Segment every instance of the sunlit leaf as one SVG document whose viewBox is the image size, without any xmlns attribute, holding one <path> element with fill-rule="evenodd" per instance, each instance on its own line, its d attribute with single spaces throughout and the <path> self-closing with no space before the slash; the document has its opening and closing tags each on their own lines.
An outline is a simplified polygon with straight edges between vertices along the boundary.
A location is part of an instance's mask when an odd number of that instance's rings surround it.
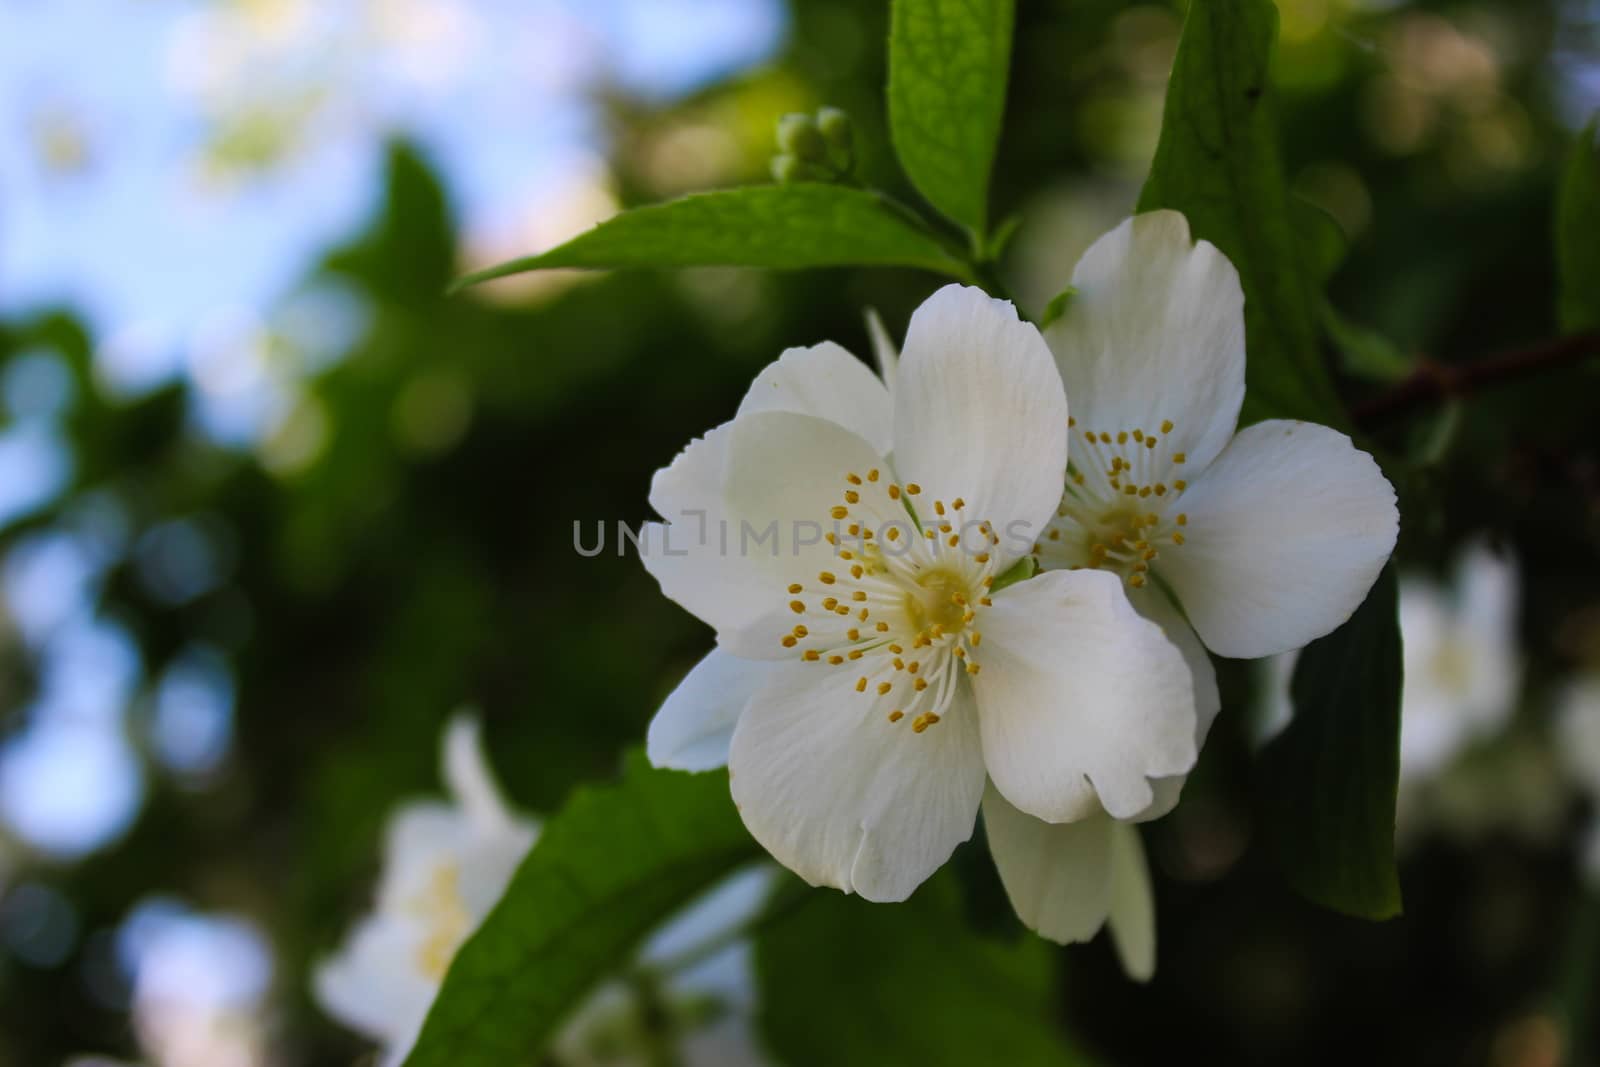
<svg viewBox="0 0 1600 1067">
<path fill-rule="evenodd" d="M 1166 207 L 1184 212 L 1196 237 L 1211 241 L 1228 256 L 1239 271 L 1245 294 L 1248 343 L 1246 421 L 1269 417 L 1297 417 L 1336 425 L 1344 421 L 1317 343 L 1318 273 L 1327 266 L 1318 253 L 1306 255 L 1304 231 L 1284 182 L 1268 69 L 1276 36 L 1277 12 L 1272 0 L 1193 0 L 1189 7 L 1171 77 L 1158 148 L 1138 206 L 1142 212 Z"/>
<path fill-rule="evenodd" d="M 517 259 L 467 276 L 456 283 L 459 288 L 518 273 L 553 268 L 621 269 L 708 266 L 740 266 L 774 268 L 809 268 L 841 265 L 914 267 L 962 277 L 965 267 L 913 218 L 872 192 L 832 185 L 799 183 L 750 187 L 697 194 L 624 212 L 548 252 Z"/>
<path fill-rule="evenodd" d="M 1301 651 L 1292 681 L 1293 719 L 1262 751 L 1259 757 L 1260 796 L 1259 819 L 1290 884 L 1312 901 L 1359 918 L 1384 919 L 1401 913 L 1401 899 L 1394 859 L 1395 802 L 1399 768 L 1400 690 L 1403 670 L 1394 567 L 1384 569 L 1364 603 L 1344 625 Z"/>
<path fill-rule="evenodd" d="M 986 226 L 989 180 L 1004 109 L 1014 17 L 1013 0 L 895 0 L 891 17 L 888 102 L 893 145 L 913 185 L 934 207 L 982 238 Z"/>
<path fill-rule="evenodd" d="M 456 955 L 407 1067 L 500 1067 L 512 1063 L 533 1063 L 562 1020 L 599 981 L 627 964 L 640 943 L 655 927 L 742 864 L 760 854 L 731 804 L 726 773 L 688 774 L 650 769 L 641 756 L 630 756 L 624 780 L 615 785 L 580 789 L 546 827 L 498 905 Z"/>
</svg>

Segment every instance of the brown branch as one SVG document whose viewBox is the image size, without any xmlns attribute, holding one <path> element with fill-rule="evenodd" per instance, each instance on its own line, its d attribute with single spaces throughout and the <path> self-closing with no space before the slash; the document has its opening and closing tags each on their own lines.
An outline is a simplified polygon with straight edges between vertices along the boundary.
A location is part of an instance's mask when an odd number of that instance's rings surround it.
<svg viewBox="0 0 1600 1067">
<path fill-rule="evenodd" d="M 1463 397 L 1479 390 L 1519 379 L 1579 361 L 1589 356 L 1600 354 L 1600 331 L 1591 331 L 1556 339 L 1528 348 L 1498 355 L 1461 365 L 1450 365 L 1424 360 L 1408 377 L 1389 389 L 1355 406 L 1351 413 L 1355 423 L 1369 428 L 1413 409 L 1447 399 Z"/>
</svg>

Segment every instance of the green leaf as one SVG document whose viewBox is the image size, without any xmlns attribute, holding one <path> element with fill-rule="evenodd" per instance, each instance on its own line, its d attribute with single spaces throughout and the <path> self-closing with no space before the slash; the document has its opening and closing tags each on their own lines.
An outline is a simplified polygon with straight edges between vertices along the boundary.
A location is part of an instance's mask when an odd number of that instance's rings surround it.
<svg viewBox="0 0 1600 1067">
<path fill-rule="evenodd" d="M 1003 117 L 1014 16 L 1013 0 L 895 0 L 891 15 L 888 98 L 892 145 L 913 185 L 937 210 L 971 230 L 976 248 L 984 247 L 990 173 Z"/>
<path fill-rule="evenodd" d="M 1289 882 L 1309 900 L 1357 917 L 1382 920 L 1400 914 L 1401 898 L 1394 860 L 1395 801 L 1398 778 L 1402 646 L 1397 614 L 1397 586 L 1393 565 L 1386 566 L 1364 603 L 1344 625 L 1301 651 L 1292 681 L 1293 719 L 1259 755 L 1259 819 Z"/>
<path fill-rule="evenodd" d="M 1581 133 L 1568 159 L 1560 185 L 1557 208 L 1557 249 L 1559 284 L 1559 320 L 1563 331 L 1576 332 L 1600 328 L 1600 241 L 1595 240 L 1600 231 L 1600 116 L 1596 116 Z"/>
<path fill-rule="evenodd" d="M 1189 7 L 1172 72 L 1157 151 L 1138 205 L 1140 212 L 1170 207 L 1186 214 L 1195 237 L 1209 240 L 1228 256 L 1240 274 L 1244 292 L 1248 344 L 1246 422 L 1268 417 L 1294 417 L 1338 425 L 1345 421 L 1318 346 L 1318 271 L 1326 267 L 1319 252 L 1314 263 L 1303 253 L 1305 220 L 1295 209 L 1283 178 L 1268 70 L 1276 35 L 1277 13 L 1272 0 L 1193 0 Z"/>
<path fill-rule="evenodd" d="M 455 283 L 457 289 L 508 275 L 550 268 L 618 269 L 705 266 L 741 266 L 775 268 L 806 268 L 843 265 L 916 267 L 961 277 L 967 272 L 918 221 L 872 192 L 832 185 L 801 183 L 785 185 L 757 186 L 697 194 L 624 212 L 554 249 L 473 273 Z"/>
<path fill-rule="evenodd" d="M 733 809 L 725 771 L 696 775 L 651 769 L 638 754 L 630 755 L 623 780 L 615 785 L 580 789 L 545 828 L 500 902 L 456 956 L 406 1067 L 500 1067 L 512 1063 L 532 1063 L 566 1016 L 599 981 L 629 963 L 638 946 L 655 927 L 736 868 L 761 854 Z"/>
<path fill-rule="evenodd" d="M 785 1064 L 845 1067 L 915 1064 L 919 1067 L 971 1067 L 975 1064 L 1004 1064 L 1010 1067 L 1083 1063 L 1052 1026 L 1052 949 L 1030 934 L 1006 944 L 982 938 L 966 927 L 954 873 L 948 870 L 921 887 L 906 904 L 881 905 L 833 892 L 813 893 L 795 913 L 769 927 L 757 940 L 756 966 L 762 1027 L 771 1049 Z"/>
</svg>

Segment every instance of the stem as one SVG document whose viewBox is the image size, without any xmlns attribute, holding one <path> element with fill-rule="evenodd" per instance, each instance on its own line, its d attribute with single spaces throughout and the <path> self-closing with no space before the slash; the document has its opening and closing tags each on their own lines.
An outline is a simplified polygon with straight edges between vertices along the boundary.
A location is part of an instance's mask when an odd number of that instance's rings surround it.
<svg viewBox="0 0 1600 1067">
<path fill-rule="evenodd" d="M 1425 360 L 1406 378 L 1391 388 L 1355 406 L 1352 415 L 1356 423 L 1370 427 L 1420 407 L 1535 375 L 1541 372 L 1571 364 L 1600 353 L 1600 331 L 1590 331 L 1553 340 L 1528 348 L 1501 354 L 1459 366 L 1447 365 Z"/>
</svg>

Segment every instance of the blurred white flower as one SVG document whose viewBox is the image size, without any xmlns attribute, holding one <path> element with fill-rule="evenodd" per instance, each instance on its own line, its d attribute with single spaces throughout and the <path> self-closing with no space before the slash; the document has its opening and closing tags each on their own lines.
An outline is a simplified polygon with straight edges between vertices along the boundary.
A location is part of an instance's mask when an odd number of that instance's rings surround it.
<svg viewBox="0 0 1600 1067">
<path fill-rule="evenodd" d="M 1053 824 L 1136 814 L 1152 803 L 1151 780 L 1187 772 L 1195 757 L 1192 683 L 1182 657 L 1156 626 L 1132 611 L 1115 576 L 1093 572 L 1049 574 L 995 590 L 994 581 L 1029 553 L 1060 499 L 1067 458 L 1067 406 L 1045 342 L 1008 304 L 954 284 L 935 293 L 913 315 L 899 359 L 877 329 L 875 346 L 894 391 L 837 344 L 790 350 L 757 377 L 733 421 L 711 431 L 655 476 L 650 503 L 671 525 L 651 524 L 641 554 L 667 594 L 717 629 L 719 647 L 687 676 L 650 725 L 649 753 L 656 765 L 699 771 L 729 761 L 734 796 L 749 830 L 776 857 L 807 880 L 882 901 L 903 900 L 971 834 L 981 804 L 990 820 L 1037 818 Z M 1016 835 L 1001 834 L 993 842 L 1003 873 Z M 779 543 L 749 540 L 771 527 Z M 1024 905 L 1018 914 L 1038 926 L 1039 914 Z"/>
<path fill-rule="evenodd" d="M 1461 552 L 1450 588 L 1417 577 L 1403 579 L 1400 586 L 1400 620 L 1404 650 L 1404 677 L 1400 749 L 1402 781 L 1426 779 L 1439 773 L 1464 749 L 1503 730 L 1512 715 L 1521 677 L 1521 660 L 1516 641 L 1518 578 L 1514 564 L 1475 542 Z"/>
<path fill-rule="evenodd" d="M 319 966 L 314 977 L 315 998 L 330 1015 L 384 1047 L 384 1064 L 400 1064 L 412 1046 L 454 954 L 492 908 L 538 834 L 538 823 L 511 812 L 502 798 L 482 753 L 479 722 L 464 715 L 450 721 L 444 739 L 443 774 L 452 794 L 452 802 L 422 801 L 407 803 L 394 813 L 387 826 L 384 862 L 374 911 L 356 924 L 339 952 Z"/>
<path fill-rule="evenodd" d="M 1448 588 L 1414 574 L 1400 581 L 1399 609 L 1404 671 L 1400 749 L 1402 783 L 1412 784 L 1436 777 L 1466 748 L 1501 731 L 1510 720 L 1521 678 L 1521 659 L 1516 640 L 1518 581 L 1515 565 L 1475 540 L 1460 553 Z M 1263 708 L 1257 733 L 1263 742 L 1285 727 L 1292 716 L 1290 689 L 1297 653 L 1286 653 L 1263 664 Z"/>
<path fill-rule="evenodd" d="M 1591 674 L 1571 684 L 1562 695 L 1557 715 L 1558 748 L 1567 771 L 1578 787 L 1587 793 L 1595 810 L 1584 846 L 1583 861 L 1585 869 L 1592 881 L 1600 885 L 1600 675 Z"/>
<path fill-rule="evenodd" d="M 356 924 L 340 951 L 316 970 L 313 993 L 325 1012 L 381 1045 L 383 1065 L 398 1065 L 409 1054 L 455 953 L 491 910 L 539 834 L 539 823 L 508 808 L 482 752 L 479 722 L 462 714 L 449 722 L 443 743 L 443 768 L 451 802 L 419 801 L 403 805 L 390 819 L 375 910 Z M 636 970 L 655 979 L 668 1030 L 652 1039 L 672 1043 L 684 1067 L 760 1067 L 762 1060 L 750 1023 L 755 993 L 749 943 L 737 935 L 760 913 L 774 870 L 765 865 L 738 873 L 701 898 L 654 935 L 640 954 Z M 563 1067 L 649 1067 L 647 1028 L 661 1024 L 645 1018 L 632 989 L 613 981 L 592 994 L 563 1026 L 553 1042 Z"/>
</svg>

